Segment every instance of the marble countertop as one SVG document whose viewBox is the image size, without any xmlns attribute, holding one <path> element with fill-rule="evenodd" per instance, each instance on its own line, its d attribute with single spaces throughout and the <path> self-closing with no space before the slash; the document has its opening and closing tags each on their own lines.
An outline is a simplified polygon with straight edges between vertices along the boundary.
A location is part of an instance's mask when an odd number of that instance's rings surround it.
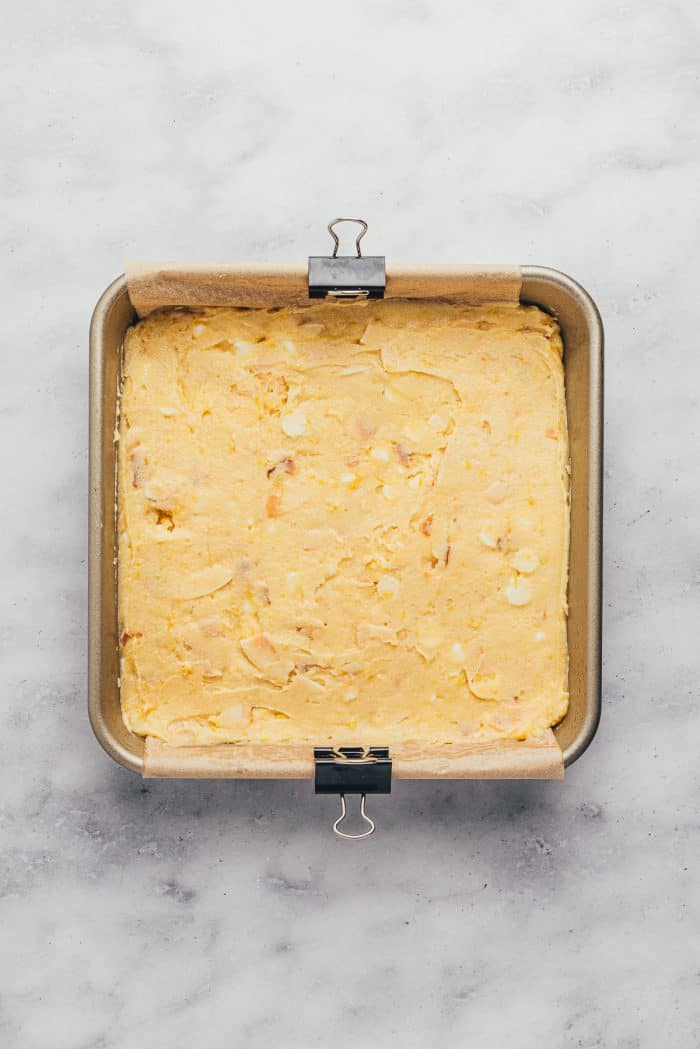
<svg viewBox="0 0 700 1049">
<path fill-rule="evenodd" d="M 574 1047 L 696 1046 L 700 1021 L 698 926 L 700 567 L 697 543 L 700 361 L 697 351 L 700 24 L 693 0 L 627 6 L 547 0 L 531 5 L 384 0 L 348 5 L 111 3 L 37 0 L 8 10 L 1 44 L 2 270 L 5 372 L 0 392 L 6 484 L 2 533 L 2 787 L 0 1040 L 7 1049 L 162 1049 L 349 1045 Z M 326 248 L 325 221 L 345 212 L 370 220 L 366 248 L 406 262 L 534 262 L 562 268 L 587 286 L 600 305 L 607 331 L 604 710 L 598 737 L 562 783 L 398 783 L 392 797 L 374 802 L 381 832 L 359 846 L 336 841 L 327 829 L 337 804 L 299 783 L 143 782 L 106 758 L 93 738 L 86 716 L 87 326 L 94 302 L 128 257 L 296 261 Z"/>
</svg>

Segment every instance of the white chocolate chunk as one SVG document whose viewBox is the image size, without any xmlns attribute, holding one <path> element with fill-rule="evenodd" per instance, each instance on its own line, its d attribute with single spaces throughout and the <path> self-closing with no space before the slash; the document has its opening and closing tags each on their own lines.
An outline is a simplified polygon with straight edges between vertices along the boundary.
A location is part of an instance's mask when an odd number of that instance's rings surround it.
<svg viewBox="0 0 700 1049">
<path fill-rule="evenodd" d="M 223 672 L 218 668 L 214 667 L 208 662 L 202 667 L 202 678 L 206 681 L 210 681 L 219 679 L 223 677 Z"/>
<path fill-rule="evenodd" d="M 357 625 L 355 632 L 356 643 L 361 646 L 365 645 L 368 641 L 375 640 L 395 645 L 397 642 L 396 633 L 392 628 L 379 624 L 375 624 L 362 622 Z"/>
<path fill-rule="evenodd" d="M 535 571 L 538 567 L 540 563 L 538 555 L 529 548 L 522 548 L 515 553 L 511 559 L 511 564 L 519 574 L 529 574 Z"/>
<path fill-rule="evenodd" d="M 423 423 L 419 420 L 415 420 L 405 426 L 402 432 L 408 439 L 416 444 L 420 444 L 425 441 L 428 437 L 427 429 Z"/>
<path fill-rule="evenodd" d="M 485 700 L 494 700 L 498 699 L 498 692 L 500 684 L 500 675 L 495 671 L 490 673 L 472 672 L 466 672 L 467 683 L 470 690 L 478 699 Z"/>
<path fill-rule="evenodd" d="M 340 370 L 338 374 L 341 376 L 346 377 L 364 373 L 371 370 L 371 365 L 351 365 L 353 366 L 348 366 Z"/>
<path fill-rule="evenodd" d="M 447 430 L 448 425 L 444 418 L 435 412 L 428 418 L 428 426 L 433 430 L 437 432 L 443 433 Z"/>
<path fill-rule="evenodd" d="M 398 580 L 392 576 L 385 576 L 379 580 L 376 587 L 377 593 L 381 596 L 396 596 L 400 591 L 400 584 Z"/>
<path fill-rule="evenodd" d="M 286 682 L 294 666 L 292 659 L 282 657 L 268 635 L 262 633 L 251 637 L 241 638 L 240 646 L 247 659 L 270 680 L 281 683 Z"/>
<path fill-rule="evenodd" d="M 491 503 L 498 504 L 504 501 L 509 492 L 509 486 L 502 481 L 496 481 L 487 489 L 486 496 Z"/>
<path fill-rule="evenodd" d="M 532 598 L 533 590 L 532 584 L 527 578 L 516 573 L 505 589 L 506 598 L 509 604 L 516 606 L 526 606 Z"/>
<path fill-rule="evenodd" d="M 231 569 L 225 566 L 217 564 L 191 574 L 181 581 L 178 596 L 182 599 L 196 599 L 215 592 L 228 584 L 234 576 Z"/>
<path fill-rule="evenodd" d="M 248 724 L 250 720 L 251 708 L 249 703 L 238 702 L 230 705 L 223 709 L 218 715 L 216 719 L 217 723 L 222 726 L 231 728 L 242 727 Z"/>
<path fill-rule="evenodd" d="M 497 549 L 497 538 L 490 533 L 484 530 L 482 530 L 479 534 L 478 538 L 483 545 L 489 549 Z"/>
<path fill-rule="evenodd" d="M 282 416 L 281 427 L 284 433 L 290 437 L 298 437 L 304 434 L 307 428 L 307 417 L 301 408 Z"/>
<path fill-rule="evenodd" d="M 388 462 L 390 458 L 389 451 L 385 447 L 381 446 L 377 446 L 372 449 L 370 453 L 373 458 L 378 461 L 384 462 Z"/>
</svg>

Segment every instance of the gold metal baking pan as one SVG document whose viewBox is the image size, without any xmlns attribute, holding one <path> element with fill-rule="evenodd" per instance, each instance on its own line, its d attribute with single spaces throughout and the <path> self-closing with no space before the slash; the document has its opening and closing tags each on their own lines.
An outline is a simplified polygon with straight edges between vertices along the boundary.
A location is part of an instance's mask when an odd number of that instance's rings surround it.
<svg viewBox="0 0 700 1049">
<path fill-rule="evenodd" d="M 422 747 L 417 744 L 391 747 L 395 778 L 562 778 L 563 768 L 581 756 L 597 730 L 601 698 L 601 609 L 603 328 L 596 306 L 585 290 L 571 278 L 553 269 L 529 266 L 508 269 L 461 267 L 388 269 L 386 277 L 386 297 L 437 298 L 467 302 L 510 301 L 534 304 L 557 317 L 562 331 L 571 462 L 571 524 L 568 627 L 570 704 L 563 721 L 542 740 Z M 277 778 L 312 778 L 315 765 L 310 746 L 240 746 L 235 744 L 177 748 L 133 735 L 124 725 L 120 708 L 115 526 L 116 430 L 121 349 L 125 330 L 140 316 L 161 305 L 264 305 L 309 302 L 305 268 L 249 266 L 189 267 L 166 264 L 155 268 L 134 267 L 107 287 L 94 310 L 90 332 L 89 648 L 89 714 L 95 734 L 106 752 L 121 765 L 147 776 Z"/>
</svg>

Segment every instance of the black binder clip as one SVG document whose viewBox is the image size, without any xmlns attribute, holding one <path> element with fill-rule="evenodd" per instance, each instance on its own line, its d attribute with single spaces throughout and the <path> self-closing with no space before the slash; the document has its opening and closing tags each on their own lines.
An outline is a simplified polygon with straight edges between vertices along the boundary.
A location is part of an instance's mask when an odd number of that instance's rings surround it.
<svg viewBox="0 0 700 1049">
<path fill-rule="evenodd" d="M 336 218 L 327 225 L 334 242 L 333 256 L 325 257 L 308 257 L 308 280 L 309 298 L 384 298 L 386 284 L 385 256 L 362 256 L 360 243 L 368 228 L 364 220 L 355 218 Z M 335 225 L 342 222 L 358 223 L 362 227 L 355 240 L 356 256 L 338 256 L 339 239 L 334 229 Z"/>
<path fill-rule="evenodd" d="M 341 839 L 356 840 L 370 836 L 375 831 L 375 822 L 365 813 L 366 794 L 387 794 L 391 792 L 392 761 L 387 747 L 320 747 L 314 749 L 315 771 L 315 793 L 320 794 L 340 794 L 341 812 L 332 829 Z M 360 815 L 368 829 L 358 834 L 349 834 L 339 828 L 346 816 L 346 794 L 359 794 L 361 798 L 360 805 Z"/>
</svg>

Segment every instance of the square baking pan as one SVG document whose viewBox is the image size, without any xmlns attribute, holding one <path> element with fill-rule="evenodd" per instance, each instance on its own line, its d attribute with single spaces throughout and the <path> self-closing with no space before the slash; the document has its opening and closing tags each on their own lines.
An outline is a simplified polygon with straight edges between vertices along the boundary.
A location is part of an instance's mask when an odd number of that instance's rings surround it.
<svg viewBox="0 0 700 1049">
<path fill-rule="evenodd" d="M 580 757 L 594 736 L 599 719 L 601 699 L 601 613 L 603 328 L 597 308 L 588 293 L 571 278 L 554 269 L 527 266 L 508 271 L 512 300 L 538 306 L 558 320 L 562 332 L 571 466 L 571 522 L 568 593 L 569 709 L 546 745 L 530 740 L 433 748 L 430 754 L 408 748 L 394 759 L 394 776 L 408 778 L 561 778 L 564 768 Z M 104 292 L 95 307 L 90 330 L 89 605 L 89 713 L 94 732 L 106 752 L 121 765 L 145 776 L 291 778 L 314 777 L 313 748 L 301 745 L 256 747 L 224 744 L 207 747 L 173 748 L 130 733 L 122 718 L 119 690 L 119 647 L 117 601 L 116 460 L 121 353 L 125 330 L 139 318 L 131 301 L 138 283 L 120 275 Z M 220 304 L 257 305 L 255 288 L 264 288 L 264 302 L 309 302 L 305 271 L 297 267 L 252 267 L 229 268 L 227 290 Z M 452 269 L 398 269 L 387 274 L 387 296 L 410 298 L 426 297 L 460 300 L 460 271 Z M 164 304 L 192 305 L 181 269 L 170 266 Z M 224 280 L 223 268 L 213 274 L 217 281 Z"/>
</svg>

